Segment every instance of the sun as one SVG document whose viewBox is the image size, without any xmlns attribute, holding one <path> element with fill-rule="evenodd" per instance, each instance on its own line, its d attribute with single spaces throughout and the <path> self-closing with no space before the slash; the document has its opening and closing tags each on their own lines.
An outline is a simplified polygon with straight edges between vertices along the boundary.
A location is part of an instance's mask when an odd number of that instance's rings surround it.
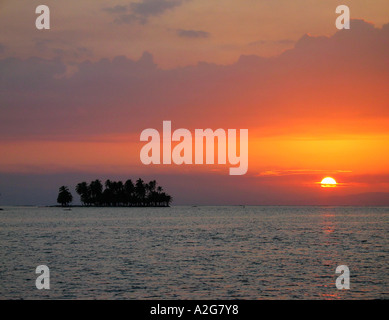
<svg viewBox="0 0 389 320">
<path fill-rule="evenodd" d="M 328 177 L 324 177 L 326 178 L 322 179 L 321 183 L 321 187 L 336 187 L 337 183 L 334 178 Z"/>
</svg>

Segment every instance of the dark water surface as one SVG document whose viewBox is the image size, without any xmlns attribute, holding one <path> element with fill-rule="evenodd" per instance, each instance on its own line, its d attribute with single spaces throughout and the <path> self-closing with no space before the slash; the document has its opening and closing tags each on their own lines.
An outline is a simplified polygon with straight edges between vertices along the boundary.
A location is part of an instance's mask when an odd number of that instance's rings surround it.
<svg viewBox="0 0 389 320">
<path fill-rule="evenodd" d="M 0 299 L 39 299 L 44 298 L 67 299 L 320 299 L 389 299 L 388 235 L 389 208 L 331 207 L 182 207 L 167 208 L 72 208 L 71 212 L 58 208 L 6 207 L 0 214 Z M 50 290 L 38 290 L 35 286 L 35 268 L 39 265 L 47 265 L 50 269 Z M 347 265 L 350 270 L 351 290 L 338 290 L 335 285 L 336 275 L 335 270 L 338 265 Z"/>
</svg>

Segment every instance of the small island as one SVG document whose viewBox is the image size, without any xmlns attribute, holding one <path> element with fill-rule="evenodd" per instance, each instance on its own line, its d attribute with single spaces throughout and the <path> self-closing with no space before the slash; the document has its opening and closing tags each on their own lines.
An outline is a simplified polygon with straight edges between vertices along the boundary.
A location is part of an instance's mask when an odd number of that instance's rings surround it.
<svg viewBox="0 0 389 320">
<path fill-rule="evenodd" d="M 134 184 L 130 178 L 126 182 L 106 180 L 104 186 L 100 180 L 94 180 L 89 183 L 85 182 L 78 183 L 75 189 L 76 193 L 80 196 L 80 200 L 83 206 L 108 207 L 169 207 L 172 201 L 172 198 L 169 194 L 165 193 L 162 187 L 157 185 L 156 180 L 153 180 L 146 184 L 140 177 Z M 68 207 L 73 200 L 73 197 L 67 186 L 60 186 L 57 201 L 62 207 Z"/>
</svg>

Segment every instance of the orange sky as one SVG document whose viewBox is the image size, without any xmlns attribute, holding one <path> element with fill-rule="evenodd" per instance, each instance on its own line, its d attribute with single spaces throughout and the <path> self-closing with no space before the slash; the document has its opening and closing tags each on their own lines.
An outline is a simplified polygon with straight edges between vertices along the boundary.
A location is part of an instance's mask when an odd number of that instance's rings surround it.
<svg viewBox="0 0 389 320">
<path fill-rule="evenodd" d="M 49 6 L 52 14 L 52 28 L 49 33 L 43 33 L 33 28 L 36 16 L 35 8 L 43 2 L 36 0 L 22 1 L 0 0 L 0 27 L 3 32 L 0 35 L 0 42 L 8 47 L 7 52 L 19 56 L 26 57 L 33 55 L 52 58 L 56 50 L 62 50 L 60 54 L 68 60 L 96 59 L 102 57 L 112 58 L 120 54 L 136 60 L 145 51 L 152 52 L 158 65 L 164 68 L 192 64 L 203 61 L 225 64 L 234 62 L 243 54 L 257 54 L 261 56 L 271 56 L 293 47 L 294 43 L 305 33 L 329 36 L 335 32 L 335 8 L 340 4 L 338 0 L 251 0 L 243 2 L 232 0 L 213 1 L 205 0 L 117 0 L 108 2 L 104 0 L 62 1 L 48 0 L 44 3 Z M 340 3 L 350 6 L 352 18 L 370 21 L 379 27 L 388 22 L 389 3 L 385 0 L 375 0 L 368 2 L 364 0 L 345 0 Z M 121 16 L 134 14 L 131 3 L 151 3 L 142 12 L 147 18 L 146 23 L 119 23 Z M 180 30 L 206 31 L 209 36 L 200 38 L 181 37 L 176 34 Z M 177 5 L 160 5 L 160 11 L 153 9 L 153 4 L 158 2 L 166 4 L 172 3 Z M 115 13 L 108 10 L 117 7 L 123 7 L 122 12 Z"/>
<path fill-rule="evenodd" d="M 35 177 L 44 177 L 54 185 L 62 185 L 59 175 L 68 174 L 70 185 L 91 177 L 103 179 L 112 176 L 123 179 L 141 176 L 161 178 L 178 203 L 235 204 L 328 204 L 354 201 L 329 199 L 364 193 L 389 193 L 388 139 L 389 135 L 389 26 L 388 22 L 389 3 L 385 1 L 345 1 L 350 7 L 352 18 L 350 30 L 337 31 L 334 24 L 337 1 L 251 1 L 245 3 L 229 0 L 222 0 L 220 5 L 204 0 L 162 0 L 158 6 L 154 0 L 105 2 L 107 1 L 48 1 L 52 16 L 52 30 L 39 32 L 34 27 L 34 8 L 40 1 L 0 1 L 0 29 L 5 30 L 0 36 L 0 155 L 0 190 L 6 203 L 19 203 L 23 197 L 17 188 L 38 188 Z M 138 138 L 143 129 L 154 128 L 162 131 L 162 120 L 171 120 L 173 129 L 186 128 L 193 132 L 197 128 L 249 129 L 249 171 L 244 177 L 229 177 L 228 166 L 145 166 L 140 162 L 139 153 L 142 145 Z M 334 177 L 339 183 L 338 187 L 325 190 L 316 183 L 326 176 Z M 382 203 L 382 199 L 366 195 L 366 204 Z M 9 183 L 14 183 L 15 190 L 8 194 L 6 190 Z M 50 203 L 49 195 L 38 200 Z"/>
</svg>

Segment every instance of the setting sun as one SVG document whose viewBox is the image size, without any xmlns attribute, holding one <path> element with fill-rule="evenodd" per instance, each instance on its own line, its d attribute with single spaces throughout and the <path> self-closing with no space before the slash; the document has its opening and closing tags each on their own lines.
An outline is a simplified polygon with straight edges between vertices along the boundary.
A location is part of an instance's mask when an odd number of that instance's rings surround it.
<svg viewBox="0 0 389 320">
<path fill-rule="evenodd" d="M 324 187 L 334 187 L 338 184 L 337 183 L 334 178 L 329 177 L 325 177 L 321 182 L 321 186 Z"/>
</svg>

